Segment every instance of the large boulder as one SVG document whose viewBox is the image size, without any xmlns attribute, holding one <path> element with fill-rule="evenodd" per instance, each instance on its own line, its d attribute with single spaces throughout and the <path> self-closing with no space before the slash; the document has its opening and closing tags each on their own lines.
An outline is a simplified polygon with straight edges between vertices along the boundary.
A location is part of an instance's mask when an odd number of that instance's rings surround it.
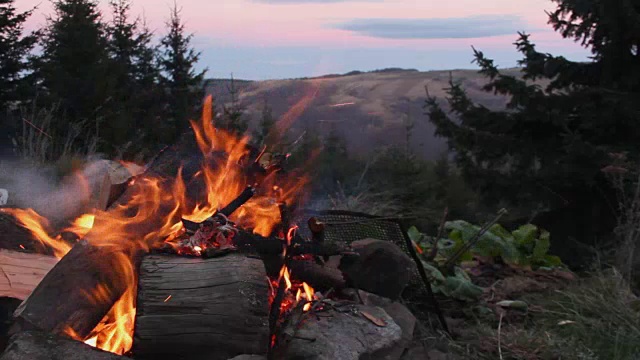
<svg viewBox="0 0 640 360">
<path fill-rule="evenodd" d="M 293 338 L 289 338 L 277 349 L 277 358 L 284 360 L 336 360 L 391 359 L 384 356 L 392 349 L 395 349 L 402 338 L 402 330 L 384 310 L 378 307 L 362 305 L 353 305 L 353 311 L 341 312 L 330 310 L 314 316 L 310 316 L 301 323 Z"/>
<path fill-rule="evenodd" d="M 344 291 L 354 300 L 362 299 L 364 305 L 371 306 L 376 306 L 382 308 L 394 321 L 402 329 L 402 335 L 400 340 L 394 348 L 390 349 L 384 354 L 381 353 L 379 359 L 386 360 L 397 359 L 411 347 L 412 342 L 417 319 L 406 306 L 398 302 L 369 293 L 361 290 L 351 289 Z M 356 292 L 359 291 L 359 297 Z"/>
<path fill-rule="evenodd" d="M 409 256 L 396 245 L 390 242 L 374 239 L 365 239 L 352 242 L 351 247 L 360 256 L 354 257 L 342 257 L 339 267 L 343 272 L 350 286 L 381 296 L 394 300 L 398 299 L 415 272 L 415 264 Z"/>
</svg>

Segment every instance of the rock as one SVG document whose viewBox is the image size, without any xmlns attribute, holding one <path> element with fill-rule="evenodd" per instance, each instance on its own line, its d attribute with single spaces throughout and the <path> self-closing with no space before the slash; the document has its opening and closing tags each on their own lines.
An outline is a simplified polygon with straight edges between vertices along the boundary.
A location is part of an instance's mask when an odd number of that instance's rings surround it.
<svg viewBox="0 0 640 360">
<path fill-rule="evenodd" d="M 318 317 L 309 316 L 301 325 L 295 334 L 295 338 L 290 339 L 276 350 L 276 358 L 286 360 L 330 360 L 391 359 L 384 356 L 391 350 L 397 347 L 402 338 L 402 330 L 384 310 L 378 307 L 359 305 L 353 306 L 359 312 L 357 315 L 350 312 L 344 313 L 332 310 L 321 313 Z M 384 326 L 378 326 L 373 322 L 384 323 Z M 362 312 L 366 313 L 371 320 L 364 316 Z"/>
<path fill-rule="evenodd" d="M 435 349 L 427 349 L 427 347 L 423 345 L 415 345 L 408 350 L 401 358 L 401 360 L 461 360 L 461 357 L 455 354 L 445 352 Z"/>
<path fill-rule="evenodd" d="M 258 355 L 250 355 L 242 354 L 244 355 L 239 355 L 233 358 L 227 360 L 266 360 L 268 359 L 264 356 Z"/>
<path fill-rule="evenodd" d="M 381 307 L 394 321 L 402 329 L 402 336 L 396 347 L 392 349 L 387 353 L 383 354 L 379 354 L 381 360 L 394 359 L 398 359 L 409 347 L 412 341 L 415 327 L 417 321 L 415 317 L 407 307 L 400 303 L 361 290 L 349 289 L 354 293 L 350 295 L 354 300 L 358 298 L 354 291 L 360 291 L 360 297 L 365 305 Z M 344 291 L 348 293 L 350 291 Z"/>
<path fill-rule="evenodd" d="M 399 247 L 391 242 L 373 239 L 364 239 L 353 242 L 351 246 L 360 257 L 343 257 L 339 266 L 351 286 L 394 300 L 398 299 L 413 275 L 415 270 L 415 264 L 410 257 L 403 252 Z"/>
<path fill-rule="evenodd" d="M 81 342 L 35 331 L 29 331 L 16 334 L 10 339 L 9 344 L 4 352 L 0 357 L 0 360 L 84 360 L 88 359 L 95 360 L 120 360 L 128 358 L 94 348 Z"/>
</svg>

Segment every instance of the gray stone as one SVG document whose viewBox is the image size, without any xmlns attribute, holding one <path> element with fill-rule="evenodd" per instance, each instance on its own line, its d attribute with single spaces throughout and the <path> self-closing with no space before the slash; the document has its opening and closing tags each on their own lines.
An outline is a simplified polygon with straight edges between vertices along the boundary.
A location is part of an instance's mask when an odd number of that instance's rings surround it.
<svg viewBox="0 0 640 360">
<path fill-rule="evenodd" d="M 358 313 L 344 313 L 333 310 L 320 313 L 316 316 L 310 316 L 304 321 L 296 332 L 294 338 L 290 339 L 278 349 L 276 358 L 286 360 L 366 360 L 381 359 L 379 355 L 394 349 L 402 339 L 402 330 L 384 310 L 378 307 L 359 305 L 353 305 Z M 362 310 L 385 323 L 385 326 L 378 326 L 361 314 Z"/>
<path fill-rule="evenodd" d="M 266 360 L 268 359 L 264 356 L 260 355 L 252 355 L 242 354 L 244 355 L 239 355 L 228 360 Z"/>
<path fill-rule="evenodd" d="M 0 356 L 0 360 L 102 360 L 115 360 L 130 359 L 127 357 L 121 356 L 94 348 L 81 342 L 35 331 L 25 331 L 15 335 L 10 339 L 9 344 L 2 355 Z"/>
<path fill-rule="evenodd" d="M 374 294 L 359 290 L 361 299 L 365 305 L 372 306 L 376 306 L 382 308 L 393 319 L 395 323 L 399 325 L 402 331 L 402 337 L 397 346 L 384 353 L 378 354 L 380 360 L 385 360 L 398 359 L 411 345 L 416 324 L 416 318 L 407 307 L 400 303 L 378 296 Z M 348 289 L 354 294 L 350 294 L 351 298 L 357 299 L 357 294 L 355 294 L 356 289 Z"/>
<path fill-rule="evenodd" d="M 397 300 L 411 279 L 415 269 L 415 262 L 396 245 L 388 241 L 372 239 L 364 239 L 353 242 L 350 247 L 360 255 L 356 257 L 343 257 L 339 267 L 343 272 L 350 285 L 374 294 L 395 300 Z"/>
</svg>

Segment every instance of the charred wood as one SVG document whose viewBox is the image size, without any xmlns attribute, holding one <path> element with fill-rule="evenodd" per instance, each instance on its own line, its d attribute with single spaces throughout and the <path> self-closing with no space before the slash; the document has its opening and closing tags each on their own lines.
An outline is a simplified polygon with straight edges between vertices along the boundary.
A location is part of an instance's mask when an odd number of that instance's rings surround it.
<svg viewBox="0 0 640 360">
<path fill-rule="evenodd" d="M 254 252 L 265 256 L 272 255 L 281 255 L 282 253 L 284 240 L 277 237 L 265 237 L 245 231 L 240 230 L 234 238 L 234 243 L 241 251 L 250 252 Z M 328 242 L 318 243 L 306 241 L 297 235 L 291 250 L 291 256 L 304 255 L 327 256 L 339 255 L 352 252 L 351 248 L 344 242 Z"/>
<path fill-rule="evenodd" d="M 75 245 L 44 277 L 29 296 L 18 308 L 14 314 L 14 323 L 10 333 L 14 334 L 22 330 L 36 329 L 59 335 L 74 333 L 81 338 L 87 337 L 94 328 L 110 309 L 126 288 L 128 279 L 119 270 L 123 255 L 119 250 L 109 247 L 94 247 L 84 240 Z"/>
<path fill-rule="evenodd" d="M 35 238 L 31 232 L 17 223 L 16 219 L 11 215 L 0 210 L 0 249 L 21 250 L 27 252 L 32 252 L 46 254 L 52 254 L 50 249 L 35 239 Z"/>
<path fill-rule="evenodd" d="M 291 271 L 291 277 L 295 280 L 305 282 L 310 285 L 315 289 L 323 292 L 332 288 L 336 290 L 340 290 L 346 287 L 346 282 L 341 271 L 335 268 L 320 265 L 310 260 L 293 260 L 288 264 Z"/>
</svg>

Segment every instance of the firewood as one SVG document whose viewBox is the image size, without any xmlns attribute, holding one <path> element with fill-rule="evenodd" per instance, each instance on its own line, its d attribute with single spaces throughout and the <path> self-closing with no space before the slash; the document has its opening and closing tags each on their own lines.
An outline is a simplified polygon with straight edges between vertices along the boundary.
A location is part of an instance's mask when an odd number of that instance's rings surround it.
<svg viewBox="0 0 640 360">
<path fill-rule="evenodd" d="M 346 287 L 346 282 L 341 271 L 337 269 L 320 265 L 310 260 L 292 260 L 289 264 L 292 279 L 304 282 L 310 285 L 316 290 L 321 291 L 325 291 L 332 288 L 336 290 L 340 290 Z"/>
<path fill-rule="evenodd" d="M 26 253 L 1 249 L 0 252 L 0 271 L 2 271 L 2 276 L 0 276 L 0 297 L 7 297 L 22 300 L 28 297 L 34 289 L 51 269 L 57 264 L 58 260 L 54 257 L 46 255 Z"/>
<path fill-rule="evenodd" d="M 254 252 L 263 255 L 278 255 L 283 253 L 283 240 L 276 237 L 265 237 L 245 231 L 240 229 L 238 233 L 234 238 L 234 244 L 243 251 Z M 338 242 L 327 242 L 319 243 L 302 240 L 299 236 L 294 240 L 296 243 L 292 250 L 292 255 L 303 255 L 326 256 L 340 255 L 351 252 L 350 248 L 346 243 Z"/>
<path fill-rule="evenodd" d="M 18 224 L 13 216 L 7 213 L 0 211 L 0 248 L 4 249 L 17 250 L 47 254 L 51 253 L 50 249 L 48 249 L 42 244 L 36 240 L 31 232 Z"/>
<path fill-rule="evenodd" d="M 83 360 L 87 359 L 96 360 L 108 360 L 127 359 L 129 358 L 120 356 L 104 351 L 95 348 L 78 341 L 67 339 L 50 334 L 32 331 L 18 333 L 11 338 L 8 346 L 4 352 L 0 357 L 0 360 Z"/>
<path fill-rule="evenodd" d="M 208 259 L 170 255 L 146 255 L 141 262 L 138 285 L 137 310 L 134 335 L 133 352 L 138 359 L 225 359 L 245 353 L 264 354 L 269 345 L 268 312 L 268 285 L 264 266 L 260 260 L 249 258 L 240 254 L 230 254 L 226 256 Z"/>
<path fill-rule="evenodd" d="M 14 334 L 22 330 L 36 329 L 55 334 L 67 334 L 70 329 L 81 338 L 86 338 L 126 289 L 127 280 L 124 274 L 120 271 L 123 254 L 119 250 L 109 247 L 94 247 L 84 240 L 75 245 L 45 276 L 23 303 L 19 306 L 14 315 L 15 322 L 9 333 Z M 95 296 L 99 292 L 101 296 Z"/>
</svg>

